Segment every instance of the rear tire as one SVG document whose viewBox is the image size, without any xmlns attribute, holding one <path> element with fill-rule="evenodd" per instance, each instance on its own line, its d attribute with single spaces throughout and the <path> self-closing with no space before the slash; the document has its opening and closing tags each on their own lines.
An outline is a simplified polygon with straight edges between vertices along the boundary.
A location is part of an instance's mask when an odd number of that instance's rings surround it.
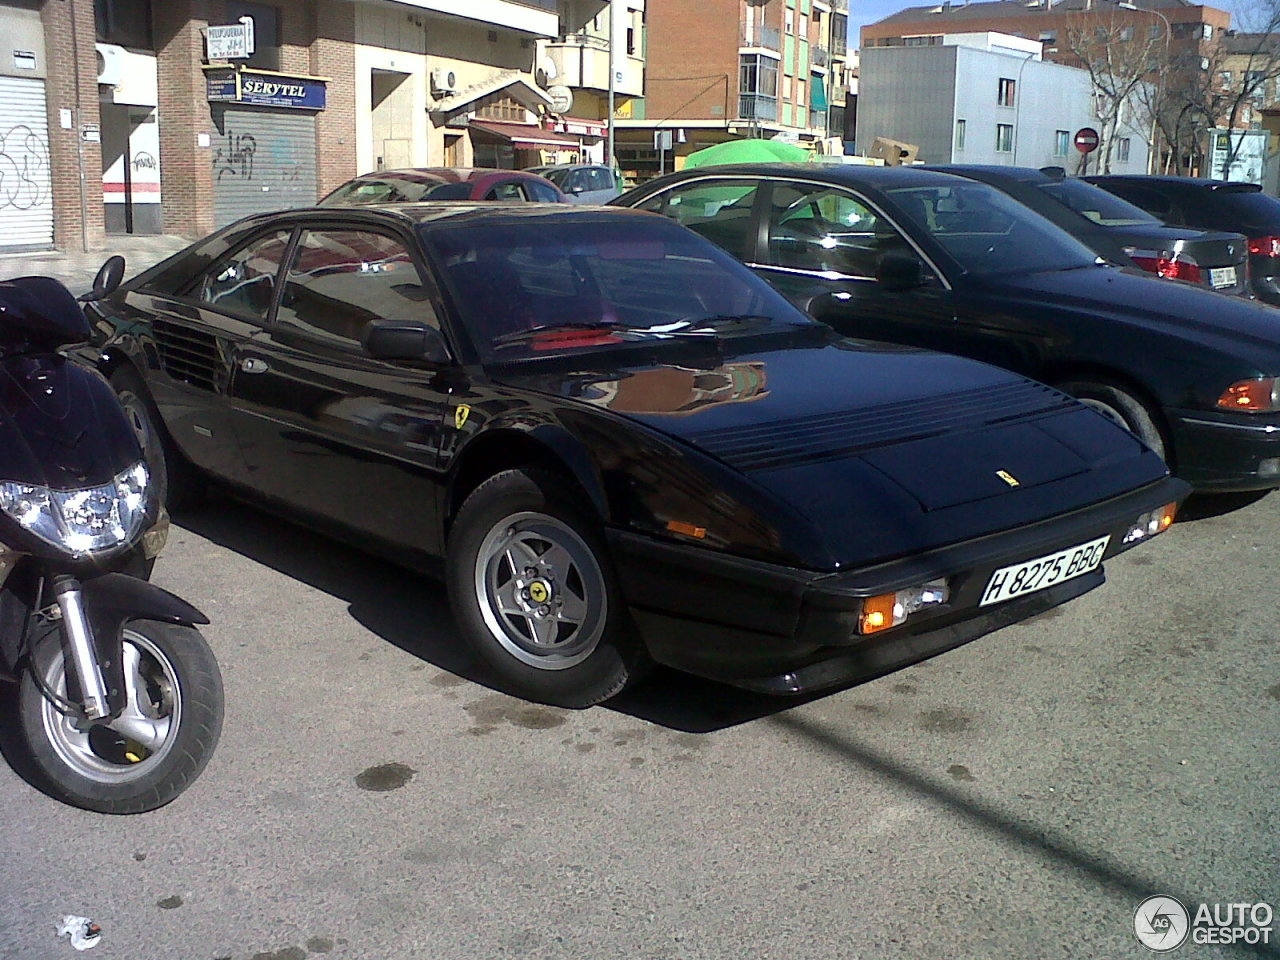
<svg viewBox="0 0 1280 960">
<path fill-rule="evenodd" d="M 1143 401 L 1120 388 L 1106 383 L 1079 381 L 1070 381 L 1058 385 L 1058 389 L 1075 397 L 1108 419 L 1135 435 L 1160 456 L 1167 460 L 1169 451 L 1154 414 Z"/>
<path fill-rule="evenodd" d="M 199 471 L 185 458 L 170 436 L 142 378 L 129 366 L 121 366 L 110 375 L 110 382 L 141 445 L 148 468 L 161 500 L 172 511 L 184 510 L 197 505 L 203 499 L 206 483 Z"/>
<path fill-rule="evenodd" d="M 489 478 L 471 493 L 457 515 L 448 546 L 447 583 L 454 614 L 469 645 L 496 671 L 505 687 L 524 698 L 572 708 L 584 708 L 614 696 L 640 676 L 648 662 L 627 611 L 597 525 L 583 518 L 563 496 L 564 482 L 552 474 L 534 469 L 508 470 Z"/>
<path fill-rule="evenodd" d="M 220 737 L 224 705 L 221 675 L 214 656 L 201 634 L 192 627 L 139 619 L 124 625 L 124 657 L 130 700 L 121 717 L 110 725 L 98 724 L 82 729 L 48 700 L 32 678 L 33 671 L 47 688 L 66 698 L 69 681 L 57 622 L 53 623 L 35 641 L 31 663 L 20 681 L 17 716 L 20 745 L 35 783 L 52 796 L 75 807 L 111 814 L 141 813 L 165 805 L 182 793 L 205 767 Z"/>
</svg>

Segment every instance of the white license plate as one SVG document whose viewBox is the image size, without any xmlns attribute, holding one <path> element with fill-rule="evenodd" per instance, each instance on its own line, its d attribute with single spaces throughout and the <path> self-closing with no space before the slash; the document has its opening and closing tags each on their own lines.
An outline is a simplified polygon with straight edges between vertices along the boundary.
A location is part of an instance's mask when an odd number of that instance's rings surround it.
<svg viewBox="0 0 1280 960">
<path fill-rule="evenodd" d="M 1225 267 L 1221 268 L 1213 268 L 1209 269 L 1210 284 L 1215 289 L 1227 287 L 1236 285 L 1237 279 L 1237 272 L 1235 267 Z"/>
<path fill-rule="evenodd" d="M 1100 565 L 1110 539 L 1109 535 L 1099 539 L 1021 563 L 1000 568 L 992 574 L 979 606 L 1000 602 L 1047 588 L 1092 571 Z"/>
</svg>

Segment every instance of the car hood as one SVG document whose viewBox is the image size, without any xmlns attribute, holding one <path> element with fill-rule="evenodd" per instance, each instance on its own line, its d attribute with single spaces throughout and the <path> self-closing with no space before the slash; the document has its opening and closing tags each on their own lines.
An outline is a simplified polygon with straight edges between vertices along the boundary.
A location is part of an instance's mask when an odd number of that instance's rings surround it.
<svg viewBox="0 0 1280 960">
<path fill-rule="evenodd" d="M 790 551 L 801 563 L 825 569 L 878 561 L 1043 520 L 1132 490 L 1167 475 L 1163 462 L 1130 435 L 1062 393 L 994 367 L 952 356 L 833 338 L 820 345 L 722 355 L 699 364 L 656 363 L 561 375 L 503 377 L 509 383 L 579 401 L 667 437 L 674 457 L 704 463 L 710 472 L 728 469 L 778 507 L 777 515 L 804 517 L 810 529 L 799 540 L 815 546 Z M 665 470 L 664 457 L 654 455 L 646 470 Z"/>
<path fill-rule="evenodd" d="M 1188 284 L 1173 283 L 1139 272 L 1105 266 L 1000 277 L 997 282 L 985 282 L 972 292 L 994 308 L 1002 298 L 1011 298 L 1034 310 L 1075 310 L 1139 326 L 1169 337 L 1182 338 L 1191 333 L 1212 340 L 1232 353 L 1253 352 L 1259 365 L 1280 355 L 1280 310 L 1265 304 L 1227 296 Z"/>
</svg>

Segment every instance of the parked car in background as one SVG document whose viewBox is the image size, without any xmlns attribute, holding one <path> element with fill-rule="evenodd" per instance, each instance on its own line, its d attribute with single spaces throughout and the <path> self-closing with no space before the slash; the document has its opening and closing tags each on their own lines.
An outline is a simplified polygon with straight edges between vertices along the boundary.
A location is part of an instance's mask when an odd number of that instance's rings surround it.
<svg viewBox="0 0 1280 960">
<path fill-rule="evenodd" d="M 1267 303 L 1280 305 L 1280 200 L 1263 192 L 1257 184 L 1177 177 L 1126 175 L 1098 175 L 1083 178 L 1142 208 L 1167 224 L 1236 232 L 1244 235 L 1248 240 L 1250 284 L 1254 295 Z"/>
<path fill-rule="evenodd" d="M 347 206 L 393 202 L 414 202 L 428 200 L 470 200 L 489 201 L 566 202 L 567 198 L 553 182 L 530 172 L 492 168 L 412 168 L 408 169 L 382 170 L 363 174 L 339 186 L 320 201 L 320 206 Z"/>
<path fill-rule="evenodd" d="M 144 452 L 156 471 L 189 484 L 211 476 L 289 516 L 445 578 L 461 633 L 509 689 L 533 699 L 580 707 L 615 695 L 653 660 L 759 690 L 789 694 L 884 672 L 1063 603 L 1103 582 L 1102 562 L 1163 530 L 1187 490 L 1142 443 L 1060 392 L 991 366 L 931 352 L 851 341 L 814 322 L 716 246 L 664 219 L 624 210 L 570 209 L 560 205 L 403 204 L 291 211 L 244 219 L 137 276 L 100 304 L 102 366 L 114 383 L 135 384 Z"/>
<path fill-rule="evenodd" d="M 928 168 L 987 183 L 1006 193 L 1077 238 L 1095 252 L 1120 265 L 1134 265 L 1165 278 L 1185 281 L 1230 295 L 1251 296 L 1248 280 L 1248 243 L 1242 234 L 1205 230 L 1185 226 L 1171 227 L 1112 193 L 1056 170 L 984 165 L 936 165 Z"/>
<path fill-rule="evenodd" d="M 849 336 L 930 347 L 995 363 L 1069 392 L 1133 432 L 1166 457 L 1178 475 L 1201 490 L 1241 490 L 1280 487 L 1280 312 L 1255 301 L 1225 297 L 1185 284 L 1168 283 L 1134 269 L 1114 267 L 1055 225 L 987 184 L 929 170 L 802 164 L 755 164 L 684 171 L 645 183 L 614 202 L 670 216 L 724 247 L 813 314 Z"/>
<path fill-rule="evenodd" d="M 588 164 L 564 164 L 529 168 L 529 172 L 536 173 L 547 178 L 558 186 L 571 203 L 592 204 L 606 203 L 621 194 L 623 187 L 621 178 L 615 170 L 606 165 Z"/>
</svg>

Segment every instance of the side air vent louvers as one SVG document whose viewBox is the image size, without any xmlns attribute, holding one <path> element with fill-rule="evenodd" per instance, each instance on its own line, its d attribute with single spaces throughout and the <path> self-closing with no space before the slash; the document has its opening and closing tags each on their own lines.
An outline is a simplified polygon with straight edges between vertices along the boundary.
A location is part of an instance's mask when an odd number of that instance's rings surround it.
<svg viewBox="0 0 1280 960">
<path fill-rule="evenodd" d="M 173 379 L 210 392 L 215 392 L 227 379 L 226 365 L 216 338 L 211 334 L 157 318 L 153 324 L 153 334 L 163 369 Z"/>
<path fill-rule="evenodd" d="M 965 391 L 917 400 L 757 426 L 729 428 L 696 434 L 689 439 L 739 470 L 751 471 L 844 458 L 866 450 L 996 423 L 1008 423 L 1062 410 L 1076 402 L 1046 386 L 1028 380 L 995 388 Z"/>
</svg>

